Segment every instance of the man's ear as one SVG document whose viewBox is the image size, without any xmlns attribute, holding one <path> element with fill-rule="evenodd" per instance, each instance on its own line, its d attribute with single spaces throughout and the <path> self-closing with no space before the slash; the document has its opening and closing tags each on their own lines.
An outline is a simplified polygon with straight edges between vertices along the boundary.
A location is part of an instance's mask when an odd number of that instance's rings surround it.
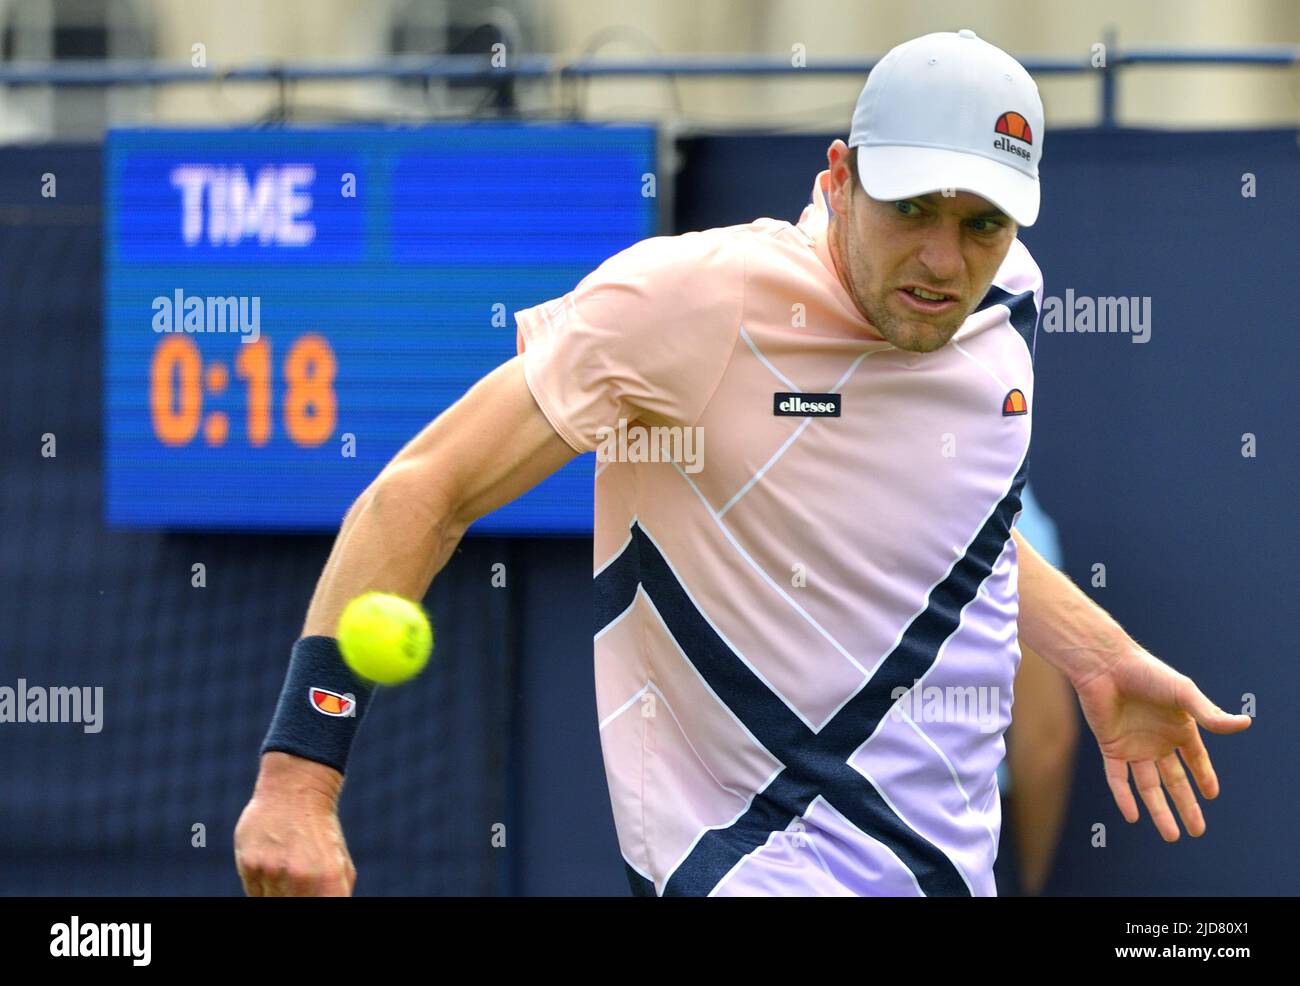
<svg viewBox="0 0 1300 986">
<path fill-rule="evenodd" d="M 846 160 L 847 155 L 842 155 L 836 165 L 831 168 L 831 180 L 828 184 L 828 202 L 831 209 L 835 214 L 844 215 L 848 212 L 852 184 L 854 180 L 852 172 L 848 167 Z M 853 153 L 851 149 L 846 149 L 848 155 Z M 837 183 L 836 178 L 842 179 Z"/>
<path fill-rule="evenodd" d="M 829 204 L 834 216 L 847 217 L 850 209 L 853 193 L 851 176 L 849 181 L 844 182 L 838 189 L 831 189 L 828 195 Z"/>
</svg>

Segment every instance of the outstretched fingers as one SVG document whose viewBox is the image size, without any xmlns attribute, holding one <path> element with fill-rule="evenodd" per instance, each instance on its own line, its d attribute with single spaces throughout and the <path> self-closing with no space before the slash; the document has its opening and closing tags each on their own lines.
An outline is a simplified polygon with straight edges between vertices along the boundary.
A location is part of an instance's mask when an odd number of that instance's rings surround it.
<svg viewBox="0 0 1300 986">
<path fill-rule="evenodd" d="M 1132 824 L 1138 820 L 1139 812 L 1129 784 L 1129 769 L 1126 761 L 1103 756 L 1103 761 L 1107 782 L 1116 803 L 1126 821 Z"/>
<path fill-rule="evenodd" d="M 1198 837 L 1204 834 L 1206 826 L 1202 813 L 1186 773 L 1176 751 L 1158 760 L 1159 772 L 1165 788 L 1173 801 L 1184 826 L 1190 836 Z"/>
<path fill-rule="evenodd" d="M 1133 775 L 1137 784 L 1139 795 L 1146 806 L 1153 822 L 1162 837 L 1168 842 L 1176 842 L 1180 836 L 1178 825 L 1170 810 L 1164 794 L 1160 773 L 1155 762 L 1148 760 L 1131 763 Z"/>
</svg>

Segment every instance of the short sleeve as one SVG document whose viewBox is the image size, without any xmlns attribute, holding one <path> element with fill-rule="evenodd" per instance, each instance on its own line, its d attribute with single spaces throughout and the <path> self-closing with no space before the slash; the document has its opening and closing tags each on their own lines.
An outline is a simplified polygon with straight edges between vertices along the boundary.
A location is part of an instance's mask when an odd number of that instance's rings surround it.
<svg viewBox="0 0 1300 986">
<path fill-rule="evenodd" d="M 649 414 L 673 424 L 693 425 L 704 411 L 730 359 L 739 332 L 744 290 L 744 259 L 734 235 L 718 229 L 643 240 L 610 257 L 564 296 L 515 313 L 518 352 L 523 354 L 526 381 L 537 402 L 559 435 L 577 451 L 593 451 L 600 442 L 599 430 Z"/>
</svg>

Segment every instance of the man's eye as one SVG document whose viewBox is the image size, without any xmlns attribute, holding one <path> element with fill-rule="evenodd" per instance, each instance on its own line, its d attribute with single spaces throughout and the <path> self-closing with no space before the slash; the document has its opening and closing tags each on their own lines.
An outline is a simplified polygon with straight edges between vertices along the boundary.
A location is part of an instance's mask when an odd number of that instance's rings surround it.
<svg viewBox="0 0 1300 986">
<path fill-rule="evenodd" d="M 984 218 L 972 219 L 972 224 L 977 232 L 994 232 L 1003 228 L 1004 224 L 997 220 Z"/>
<path fill-rule="evenodd" d="M 919 211 L 915 203 L 908 201 L 896 201 L 894 205 L 900 214 L 908 216 L 916 215 Z"/>
</svg>

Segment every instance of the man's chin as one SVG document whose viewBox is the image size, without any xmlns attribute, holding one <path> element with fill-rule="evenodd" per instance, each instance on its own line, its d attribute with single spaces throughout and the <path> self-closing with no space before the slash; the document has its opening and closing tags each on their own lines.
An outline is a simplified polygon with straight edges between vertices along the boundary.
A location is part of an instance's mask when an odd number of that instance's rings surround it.
<svg viewBox="0 0 1300 986">
<path fill-rule="evenodd" d="M 925 353 L 932 352 L 943 347 L 952 337 L 960 326 L 949 327 L 930 322 L 909 319 L 895 322 L 886 336 L 886 340 L 899 349 L 912 352 Z"/>
<path fill-rule="evenodd" d="M 928 353 L 933 352 L 943 347 L 948 341 L 950 337 L 946 336 L 938 339 L 918 338 L 913 340 L 912 344 L 896 347 L 905 351 L 920 353 Z"/>
</svg>

